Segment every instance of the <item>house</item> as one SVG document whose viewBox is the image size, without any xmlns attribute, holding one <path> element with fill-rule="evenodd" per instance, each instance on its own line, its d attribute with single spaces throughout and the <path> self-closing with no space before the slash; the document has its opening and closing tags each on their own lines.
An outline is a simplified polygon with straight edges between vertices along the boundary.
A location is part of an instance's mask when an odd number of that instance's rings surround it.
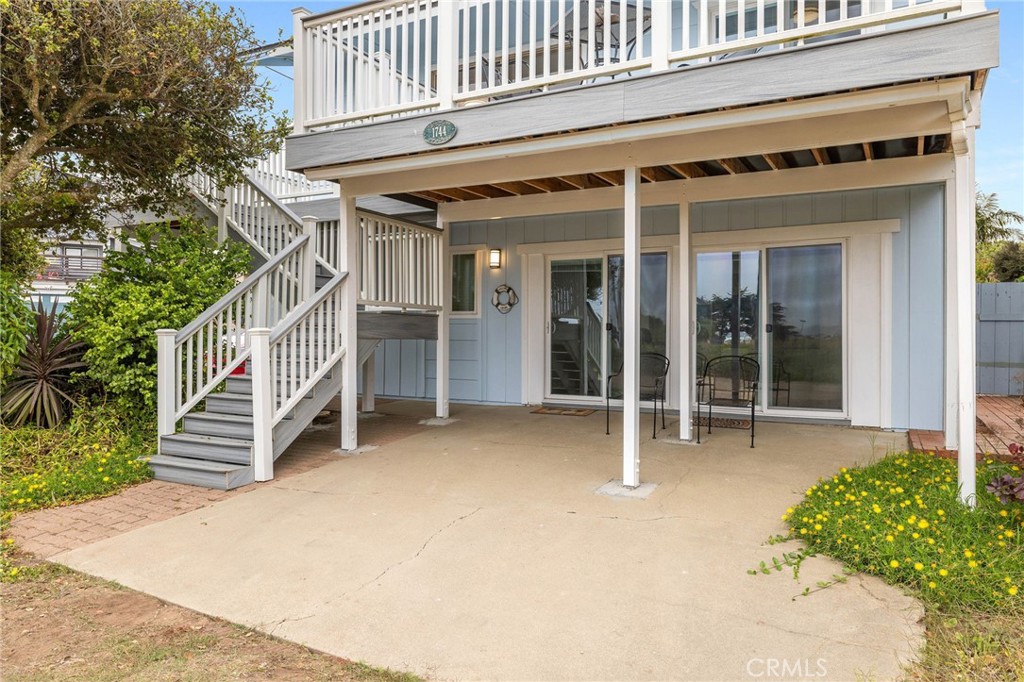
<svg viewBox="0 0 1024 682">
<path fill-rule="evenodd" d="M 510 404 L 603 405 L 606 395 L 622 410 L 623 485 L 640 484 L 641 352 L 668 356 L 667 408 L 692 416 L 698 376 L 706 359 L 732 354 L 757 360 L 760 379 L 754 409 L 761 417 L 894 429 L 944 429 L 947 446 L 961 449 L 961 484 L 974 488 L 974 139 L 987 72 L 998 65 L 998 15 L 969 0 L 383 0 L 317 14 L 294 9 L 295 129 L 286 144 L 286 171 L 337 188 L 333 214 L 287 215 L 264 197 L 224 209 L 277 268 L 257 270 L 231 299 L 183 330 L 161 333 L 161 425 L 163 462 L 204 449 L 229 452 L 217 481 L 271 478 L 273 462 L 314 409 L 340 390 L 343 450 L 358 447 L 357 397 L 371 410 L 374 394 L 434 399 L 441 419 L 452 401 Z M 237 422 L 190 412 L 203 397 L 246 360 L 249 374 L 206 402 Z M 427 213 L 411 220 L 361 210 L 356 201 L 400 201 Z M 683 417 L 673 438 L 694 440 L 693 419 Z M 245 331 L 245 343 L 223 344 L 227 326 Z"/>
</svg>

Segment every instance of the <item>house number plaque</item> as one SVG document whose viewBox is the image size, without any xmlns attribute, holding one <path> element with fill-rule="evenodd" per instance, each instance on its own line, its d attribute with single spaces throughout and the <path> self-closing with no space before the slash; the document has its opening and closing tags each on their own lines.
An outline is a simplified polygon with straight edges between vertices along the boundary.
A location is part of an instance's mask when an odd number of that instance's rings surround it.
<svg viewBox="0 0 1024 682">
<path fill-rule="evenodd" d="M 428 144 L 435 145 L 442 145 L 452 140 L 455 136 L 457 132 L 457 128 L 455 124 L 447 120 L 437 120 L 431 122 L 424 128 L 423 135 L 424 139 Z"/>
</svg>

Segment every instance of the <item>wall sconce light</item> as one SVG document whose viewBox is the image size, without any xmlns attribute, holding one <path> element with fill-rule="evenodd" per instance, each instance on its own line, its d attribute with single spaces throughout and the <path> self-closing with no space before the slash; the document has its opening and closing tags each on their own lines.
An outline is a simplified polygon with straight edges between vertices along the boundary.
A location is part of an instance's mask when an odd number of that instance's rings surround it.
<svg viewBox="0 0 1024 682">
<path fill-rule="evenodd" d="M 490 249 L 489 254 L 489 267 L 492 269 L 499 269 L 501 266 L 501 249 L 494 248 L 496 249 Z"/>
</svg>

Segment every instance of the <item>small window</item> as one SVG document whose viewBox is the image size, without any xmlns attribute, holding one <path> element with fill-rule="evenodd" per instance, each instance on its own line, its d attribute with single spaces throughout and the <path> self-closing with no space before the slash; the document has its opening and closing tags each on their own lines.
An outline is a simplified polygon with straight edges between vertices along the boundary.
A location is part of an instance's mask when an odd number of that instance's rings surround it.
<svg viewBox="0 0 1024 682">
<path fill-rule="evenodd" d="M 477 255 L 474 251 L 470 253 L 460 253 L 452 255 L 452 290 L 451 313 L 477 313 Z"/>
</svg>

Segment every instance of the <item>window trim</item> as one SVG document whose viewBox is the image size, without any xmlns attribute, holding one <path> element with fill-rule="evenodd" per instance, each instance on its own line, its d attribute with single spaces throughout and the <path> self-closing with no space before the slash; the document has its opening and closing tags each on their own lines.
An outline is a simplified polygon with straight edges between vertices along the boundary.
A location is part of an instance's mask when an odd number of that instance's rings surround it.
<svg viewBox="0 0 1024 682">
<path fill-rule="evenodd" d="M 458 255 L 466 255 L 471 254 L 475 255 L 474 264 L 474 286 L 473 309 L 469 311 L 456 311 L 451 308 L 452 302 L 451 298 L 447 303 L 449 307 L 449 316 L 453 318 L 477 318 L 481 317 L 482 308 L 481 303 L 482 271 L 487 245 L 477 245 L 451 247 L 449 251 L 449 271 L 452 278 L 452 289 L 454 294 L 454 257 Z"/>
</svg>

